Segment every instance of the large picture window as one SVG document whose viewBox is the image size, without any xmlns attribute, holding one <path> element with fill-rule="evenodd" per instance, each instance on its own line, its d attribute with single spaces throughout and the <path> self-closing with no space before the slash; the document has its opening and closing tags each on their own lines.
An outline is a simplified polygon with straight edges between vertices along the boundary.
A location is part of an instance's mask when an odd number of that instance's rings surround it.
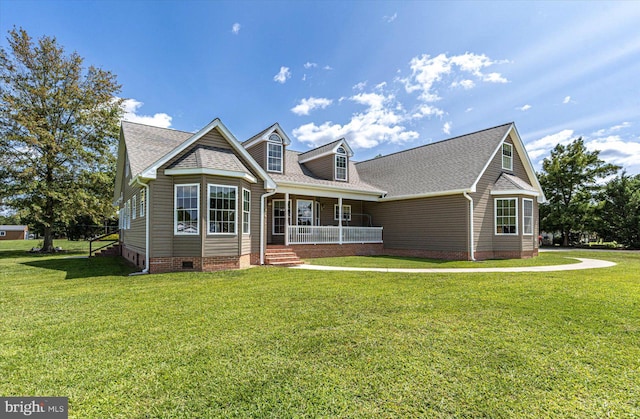
<svg viewBox="0 0 640 419">
<path fill-rule="evenodd" d="M 507 198 L 505 199 L 495 199 L 495 216 L 496 234 L 501 235 L 513 235 L 517 234 L 517 198 Z"/>
<path fill-rule="evenodd" d="M 270 135 L 267 144 L 267 171 L 282 173 L 283 147 L 282 143 L 282 139 L 275 133 Z"/>
<path fill-rule="evenodd" d="M 309 200 L 297 200 L 297 225 L 309 226 L 313 224 L 313 201 Z"/>
<path fill-rule="evenodd" d="M 174 233 L 182 235 L 195 235 L 199 234 L 199 184 L 186 184 L 182 185 L 175 185 L 175 222 Z"/>
<path fill-rule="evenodd" d="M 523 206 L 522 210 L 523 214 L 523 225 L 522 227 L 524 235 L 533 235 L 533 201 L 530 199 L 523 199 Z"/>
<path fill-rule="evenodd" d="M 232 186 L 215 185 L 209 184 L 209 201 L 208 234 L 236 234 L 237 188 Z"/>
<path fill-rule="evenodd" d="M 503 169 L 512 171 L 513 169 L 513 147 L 511 144 L 507 143 L 503 143 L 502 148 L 502 167 Z"/>
<path fill-rule="evenodd" d="M 243 234 L 250 234 L 250 219 L 251 197 L 251 193 L 248 189 L 243 189 L 243 224 L 242 228 Z"/>
</svg>

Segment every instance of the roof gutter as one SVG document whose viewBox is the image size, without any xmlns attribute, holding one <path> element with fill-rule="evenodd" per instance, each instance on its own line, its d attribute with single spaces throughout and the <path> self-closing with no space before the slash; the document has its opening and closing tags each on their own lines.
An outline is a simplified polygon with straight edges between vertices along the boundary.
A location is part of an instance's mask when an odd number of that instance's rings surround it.
<svg viewBox="0 0 640 419">
<path fill-rule="evenodd" d="M 473 220 L 474 210 L 474 206 L 472 197 L 465 191 L 462 195 L 468 200 L 470 204 L 469 208 L 469 245 L 470 259 L 475 262 L 474 237 L 474 224 Z"/>
</svg>

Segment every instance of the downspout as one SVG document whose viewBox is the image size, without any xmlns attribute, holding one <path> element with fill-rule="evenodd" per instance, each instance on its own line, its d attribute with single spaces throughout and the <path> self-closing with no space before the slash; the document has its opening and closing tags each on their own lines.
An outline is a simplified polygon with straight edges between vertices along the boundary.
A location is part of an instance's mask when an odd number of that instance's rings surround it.
<svg viewBox="0 0 640 419">
<path fill-rule="evenodd" d="M 470 205 L 469 218 L 470 241 L 469 248 L 471 260 L 475 262 L 474 239 L 474 225 L 473 218 L 474 214 L 473 201 L 472 197 L 468 195 L 466 191 L 462 195 L 469 201 Z"/>
<path fill-rule="evenodd" d="M 265 249 L 264 247 L 265 237 L 266 211 L 265 212 L 266 202 L 266 198 L 273 195 L 277 192 L 275 191 L 265 193 L 261 195 L 260 216 L 260 265 L 264 265 L 264 259 Z"/>
<path fill-rule="evenodd" d="M 148 184 L 141 182 L 138 177 L 135 177 L 136 183 L 145 188 L 146 191 L 145 196 L 145 269 L 141 273 L 145 274 L 149 273 L 149 264 L 150 258 L 149 251 L 150 233 L 149 229 L 150 225 L 149 218 L 150 220 L 150 207 L 149 209 L 150 190 Z"/>
</svg>

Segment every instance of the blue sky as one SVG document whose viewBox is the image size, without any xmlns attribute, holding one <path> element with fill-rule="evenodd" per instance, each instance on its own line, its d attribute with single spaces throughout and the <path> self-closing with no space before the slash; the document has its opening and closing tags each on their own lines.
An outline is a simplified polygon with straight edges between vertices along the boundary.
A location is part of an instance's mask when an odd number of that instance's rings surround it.
<svg viewBox="0 0 640 419">
<path fill-rule="evenodd" d="M 629 174 L 640 172 L 640 1 L 611 2 L 446 2 L 320 1 L 316 2 L 128 1 L 58 1 L 0 0 L 1 47 L 7 48 L 6 33 L 14 26 L 25 28 L 32 37 L 53 36 L 69 51 L 77 51 L 89 63 L 114 72 L 122 86 L 121 96 L 127 99 L 127 120 L 194 132 L 218 116 L 241 142 L 278 121 L 293 141 L 292 148 L 302 151 L 344 136 L 355 151 L 354 160 L 366 159 L 514 121 L 536 167 L 555 145 L 582 136 L 590 149 L 600 149 L 602 159 L 624 166 Z"/>
</svg>

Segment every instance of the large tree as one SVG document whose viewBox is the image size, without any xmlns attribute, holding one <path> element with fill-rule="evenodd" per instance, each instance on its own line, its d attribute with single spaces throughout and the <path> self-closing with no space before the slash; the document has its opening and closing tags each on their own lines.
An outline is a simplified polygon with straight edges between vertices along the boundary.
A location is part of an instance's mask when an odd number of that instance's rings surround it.
<svg viewBox="0 0 640 419">
<path fill-rule="evenodd" d="M 24 29 L 14 29 L 8 35 L 9 49 L 0 48 L 0 172 L 2 176 L 0 196 L 4 196 L 4 203 L 43 227 L 44 235 L 43 251 L 53 252 L 52 226 L 72 222 L 76 216 L 89 214 L 97 219 L 108 215 L 110 196 L 103 190 L 110 189 L 114 164 L 114 154 L 122 101 L 116 97 L 121 87 L 112 73 L 92 66 L 83 69 L 83 59 L 76 53 L 67 54 L 54 38 L 45 36 L 34 42 Z"/>
<path fill-rule="evenodd" d="M 619 170 L 618 166 L 606 163 L 599 158 L 599 151 L 588 152 L 581 137 L 566 145 L 558 144 L 551 152 L 550 157 L 544 159 L 539 179 L 548 202 L 541 206 L 541 228 L 546 231 L 561 231 L 563 238 L 563 245 L 568 247 L 570 238 L 571 232 L 583 232 L 591 226 L 594 215 L 594 206 L 596 195 L 602 186 L 598 183 L 606 177 L 615 173 Z"/>
<path fill-rule="evenodd" d="M 636 248 L 640 248 L 640 175 L 630 176 L 623 172 L 620 176 L 613 179 L 607 183 L 602 192 L 600 205 L 598 209 L 599 221 L 595 230 L 603 238 L 608 241 L 615 241 Z"/>
</svg>

